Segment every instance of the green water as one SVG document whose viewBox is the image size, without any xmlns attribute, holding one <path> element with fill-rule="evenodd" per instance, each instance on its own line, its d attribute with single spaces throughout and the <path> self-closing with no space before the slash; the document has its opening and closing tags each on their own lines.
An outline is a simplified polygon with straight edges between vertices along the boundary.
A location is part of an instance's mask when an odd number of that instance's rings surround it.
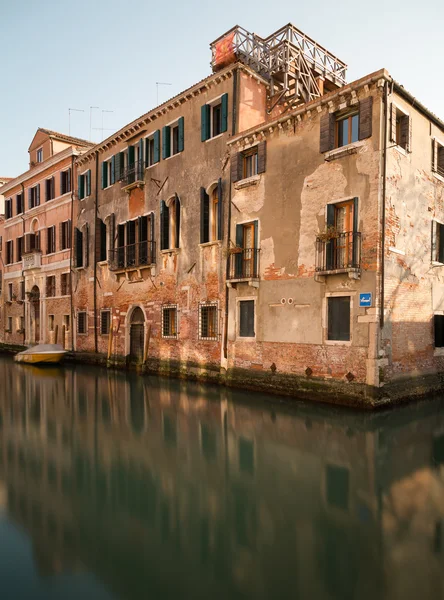
<svg viewBox="0 0 444 600">
<path fill-rule="evenodd" d="M 19 365 L 0 357 L 0 599 L 202 599 L 419 600 L 444 599 L 444 400 L 438 399 L 385 413 L 365 414 L 299 403 L 289 406 L 260 395 L 77 366 L 46 370 Z"/>
</svg>

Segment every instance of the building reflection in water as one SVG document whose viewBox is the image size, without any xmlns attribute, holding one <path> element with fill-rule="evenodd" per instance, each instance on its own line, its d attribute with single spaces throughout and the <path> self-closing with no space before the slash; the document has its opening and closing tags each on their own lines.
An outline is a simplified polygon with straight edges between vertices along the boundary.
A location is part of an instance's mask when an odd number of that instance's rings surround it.
<svg viewBox="0 0 444 600">
<path fill-rule="evenodd" d="M 118 598 L 167 597 L 222 598 L 394 599 L 444 598 L 444 401 L 437 400 L 386 413 L 365 415 L 300 404 L 287 409 L 261 401 L 251 405 L 248 396 L 223 389 L 79 367 L 56 370 L 22 367 L 4 359 L 0 363 L 2 386 L 0 405 L 0 469 L 2 497 L 9 518 L 25 530 L 33 545 L 35 563 L 42 578 L 68 570 L 91 571 Z"/>
</svg>

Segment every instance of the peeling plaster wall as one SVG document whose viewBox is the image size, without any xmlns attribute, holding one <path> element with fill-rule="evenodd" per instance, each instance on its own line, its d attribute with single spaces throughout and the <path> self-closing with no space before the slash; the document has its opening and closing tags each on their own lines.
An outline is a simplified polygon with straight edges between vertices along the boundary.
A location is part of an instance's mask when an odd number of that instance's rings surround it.
<svg viewBox="0 0 444 600">
<path fill-rule="evenodd" d="M 397 146 L 388 149 L 386 216 L 385 273 L 385 325 L 382 336 L 382 348 L 389 361 L 384 374 L 387 381 L 406 376 L 440 372 L 444 370 L 444 358 L 434 346 L 433 313 L 444 310 L 444 268 L 432 262 L 432 220 L 437 220 L 444 223 L 444 182 L 432 172 L 432 140 L 435 136 L 444 142 L 444 135 L 424 116 L 394 92 L 388 102 L 393 102 L 412 119 L 412 152 L 406 152 Z"/>
<path fill-rule="evenodd" d="M 276 367 L 278 373 L 290 373 L 305 376 L 305 371 L 309 366 L 314 376 L 341 379 L 350 371 L 357 382 L 375 383 L 376 334 L 374 322 L 377 318 L 377 283 L 376 278 L 379 228 L 378 223 L 380 183 L 380 124 L 382 104 L 380 87 L 374 86 L 369 90 L 359 89 L 357 98 L 345 97 L 349 105 L 371 94 L 373 98 L 373 136 L 355 144 L 355 152 L 327 162 L 319 150 L 321 113 L 314 111 L 277 126 L 266 134 L 267 149 L 266 170 L 248 186 L 234 184 L 232 188 L 233 214 L 231 240 L 235 239 L 236 224 L 255 220 L 259 221 L 260 267 L 260 280 L 257 288 L 244 283 L 233 284 L 230 294 L 229 365 L 234 368 L 265 370 Z M 360 279 L 350 279 L 347 274 L 328 275 L 322 283 L 315 281 L 316 235 L 325 228 L 326 204 L 354 198 L 359 198 L 359 230 L 362 234 L 362 271 Z M 351 343 L 326 343 L 326 296 L 332 293 L 349 293 L 352 298 Z M 256 340 L 243 341 L 238 335 L 238 300 L 243 298 L 256 300 Z M 372 292 L 374 301 L 372 309 L 358 308 L 359 292 Z M 260 140 L 251 138 L 232 148 L 232 153 L 253 145 Z M 330 110 L 338 110 L 336 103 Z"/>
</svg>

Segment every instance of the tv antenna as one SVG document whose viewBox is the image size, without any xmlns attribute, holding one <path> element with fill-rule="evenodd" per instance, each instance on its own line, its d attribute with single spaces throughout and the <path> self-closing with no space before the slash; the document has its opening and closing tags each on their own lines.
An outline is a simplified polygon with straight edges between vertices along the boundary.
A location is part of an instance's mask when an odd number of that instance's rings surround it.
<svg viewBox="0 0 444 600">
<path fill-rule="evenodd" d="M 159 87 L 160 85 L 167 86 L 171 86 L 172 84 L 173 83 L 163 82 L 156 82 L 156 101 L 157 99 L 156 105 L 160 104 L 159 103 Z"/>
<path fill-rule="evenodd" d="M 69 126 L 68 131 L 70 136 L 70 130 L 71 116 L 71 112 L 85 112 L 84 110 L 80 109 L 73 108 L 69 108 L 68 110 L 69 114 Z"/>
<path fill-rule="evenodd" d="M 89 136 L 89 141 L 92 141 L 91 137 L 92 135 L 92 111 L 95 109 L 99 109 L 99 107 L 95 106 L 90 106 L 90 119 Z"/>
<path fill-rule="evenodd" d="M 112 110 L 102 109 L 102 125 L 101 129 L 102 133 L 102 140 L 104 139 L 103 136 L 103 131 L 107 130 L 111 130 L 104 127 L 104 113 L 113 113 L 114 111 Z"/>
</svg>

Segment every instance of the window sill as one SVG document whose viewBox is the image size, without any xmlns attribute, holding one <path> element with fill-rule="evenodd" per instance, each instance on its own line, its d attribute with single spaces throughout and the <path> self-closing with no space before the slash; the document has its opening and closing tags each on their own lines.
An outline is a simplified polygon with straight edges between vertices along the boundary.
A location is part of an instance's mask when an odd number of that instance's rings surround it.
<svg viewBox="0 0 444 600">
<path fill-rule="evenodd" d="M 444 356 L 444 347 L 436 347 L 434 350 L 434 356 L 438 357 L 440 356 Z"/>
<path fill-rule="evenodd" d="M 444 183 L 444 177 L 440 175 L 436 172 L 432 172 L 432 173 L 434 177 L 435 178 L 439 181 Z"/>
<path fill-rule="evenodd" d="M 183 149 L 182 151 L 176 152 L 175 154 L 171 154 L 171 155 L 163 159 L 164 160 L 166 161 L 170 159 L 183 153 Z"/>
<path fill-rule="evenodd" d="M 160 162 L 160 160 L 150 165 L 145 166 L 145 171 L 152 168 L 153 167 L 159 164 Z"/>
<path fill-rule="evenodd" d="M 399 145 L 394 145 L 396 146 L 393 146 L 395 150 L 399 152 L 401 155 L 406 156 L 407 156 L 407 150 L 403 148 L 403 147 Z"/>
<path fill-rule="evenodd" d="M 234 183 L 234 186 L 236 190 L 242 189 L 247 187 L 254 186 L 259 184 L 261 177 L 260 173 L 259 174 L 238 181 Z"/>
<path fill-rule="evenodd" d="M 166 255 L 179 254 L 180 250 L 180 248 L 172 248 L 170 249 L 165 249 L 160 251 L 160 252 L 162 255 Z"/>
<path fill-rule="evenodd" d="M 364 141 L 359 141 L 339 147 L 329 151 L 324 154 L 324 160 L 328 162 L 332 160 L 338 159 L 358 152 L 358 149 L 364 145 Z"/>
<path fill-rule="evenodd" d="M 444 263 L 442 263 L 438 261 L 434 261 L 432 260 L 431 262 L 432 266 L 438 267 L 441 266 L 441 267 L 444 266 Z"/>
<path fill-rule="evenodd" d="M 334 346 L 335 345 L 350 346 L 352 345 L 352 341 L 350 340 L 346 341 L 338 340 L 324 340 L 324 344 L 326 345 L 330 345 Z"/>
<path fill-rule="evenodd" d="M 256 337 L 254 335 L 253 337 L 241 336 L 238 334 L 236 337 L 236 338 L 238 341 L 247 342 L 254 342 L 256 341 Z"/>
<path fill-rule="evenodd" d="M 178 335 L 172 336 L 165 336 L 163 334 L 161 339 L 172 340 L 176 340 L 178 339 Z"/>
<path fill-rule="evenodd" d="M 204 243 L 200 243 L 199 246 L 201 248 L 209 247 L 213 246 L 217 246 L 221 247 L 222 243 L 222 241 L 220 240 L 215 240 L 208 242 Z"/>
<path fill-rule="evenodd" d="M 97 265 L 101 267 L 108 266 L 108 262 L 105 258 L 105 260 L 99 261 L 98 260 Z"/>
<path fill-rule="evenodd" d="M 221 132 L 221 133 L 211 137 L 206 140 L 205 139 L 205 144 L 206 143 L 221 137 L 223 136 L 225 132 Z"/>
</svg>

